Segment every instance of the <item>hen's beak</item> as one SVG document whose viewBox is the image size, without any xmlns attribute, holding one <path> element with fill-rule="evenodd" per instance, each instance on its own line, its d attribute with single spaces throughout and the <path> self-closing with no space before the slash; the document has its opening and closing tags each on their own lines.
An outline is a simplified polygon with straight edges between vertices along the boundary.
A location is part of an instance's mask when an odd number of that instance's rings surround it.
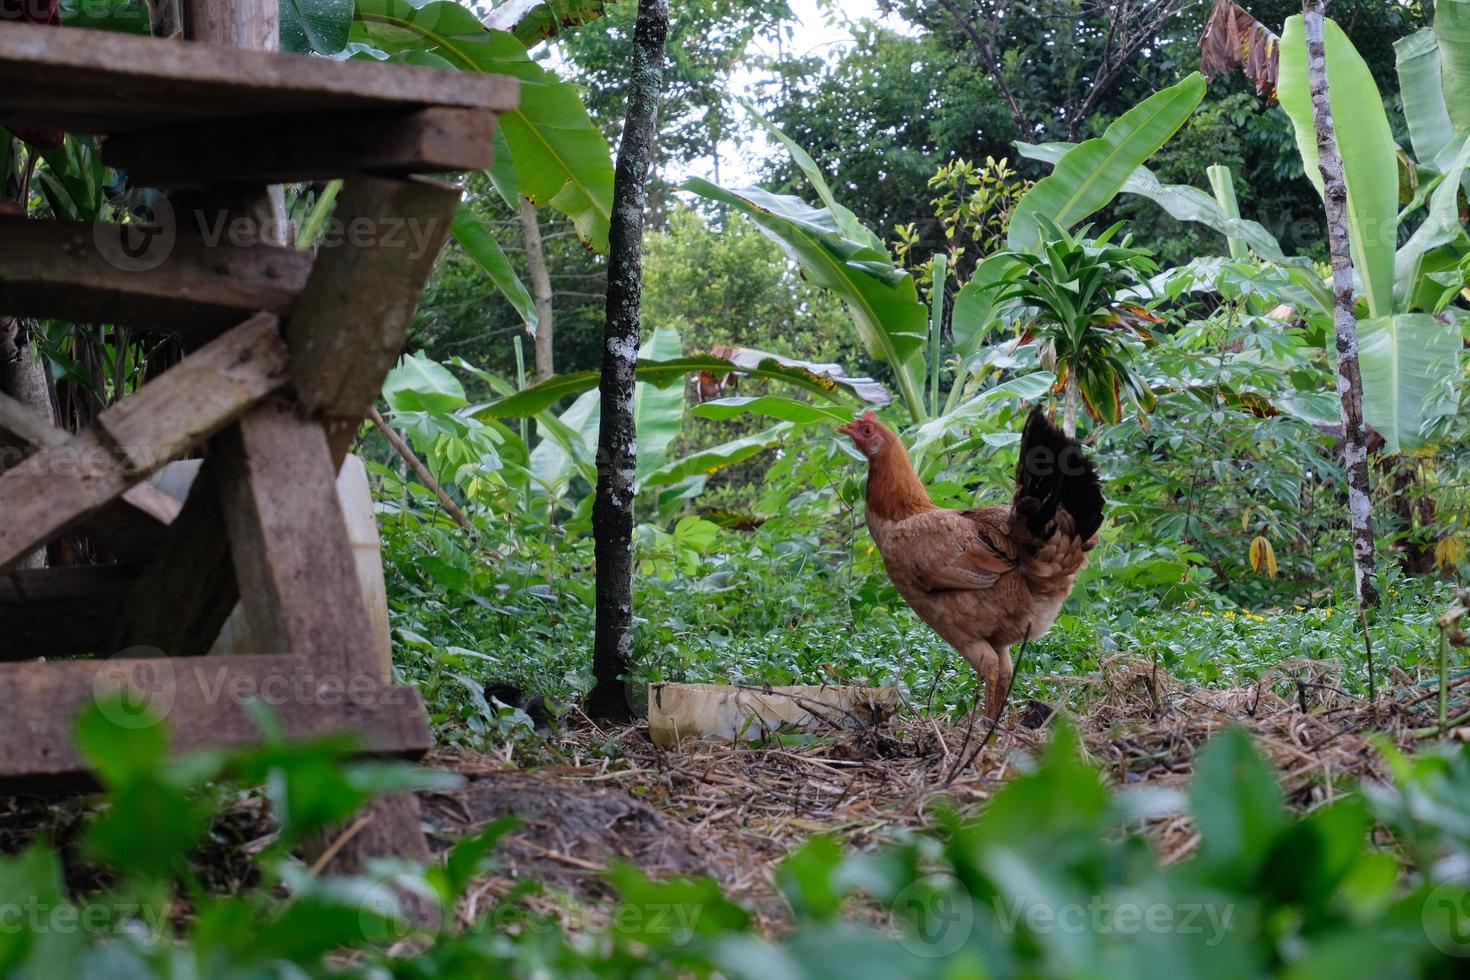
<svg viewBox="0 0 1470 980">
<path fill-rule="evenodd" d="M 837 433 L 851 437 L 853 435 L 852 426 L 856 423 L 850 422 L 836 426 L 835 430 Z"/>
</svg>

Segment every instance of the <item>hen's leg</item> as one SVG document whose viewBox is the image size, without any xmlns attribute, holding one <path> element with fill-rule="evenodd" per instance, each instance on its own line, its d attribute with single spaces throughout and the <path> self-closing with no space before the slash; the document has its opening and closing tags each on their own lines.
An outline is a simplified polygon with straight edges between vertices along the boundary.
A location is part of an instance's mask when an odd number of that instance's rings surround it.
<svg viewBox="0 0 1470 980">
<path fill-rule="evenodd" d="M 991 720 L 997 722 L 1009 694 L 1013 676 L 1013 665 L 1008 646 L 1001 646 L 996 651 L 999 667 L 996 686 L 987 689 L 986 715 Z"/>
<path fill-rule="evenodd" d="M 1003 698 L 1002 679 L 1002 656 L 989 644 L 981 640 L 976 640 L 969 643 L 960 651 L 978 673 L 985 686 L 986 704 L 986 716 L 993 720 L 998 716 Z M 1009 678 L 1010 662 L 1007 655 L 1004 659 L 1004 674 Z"/>
</svg>

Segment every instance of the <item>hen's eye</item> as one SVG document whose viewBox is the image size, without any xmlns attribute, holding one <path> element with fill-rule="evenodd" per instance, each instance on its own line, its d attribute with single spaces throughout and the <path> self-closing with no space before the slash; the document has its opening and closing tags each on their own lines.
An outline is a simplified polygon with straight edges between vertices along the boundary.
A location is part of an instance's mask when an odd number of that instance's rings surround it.
<svg viewBox="0 0 1470 980">
<path fill-rule="evenodd" d="M 865 436 L 869 436 L 873 434 L 873 429 L 871 425 L 867 425 L 865 424 L 862 428 L 862 432 Z"/>
</svg>

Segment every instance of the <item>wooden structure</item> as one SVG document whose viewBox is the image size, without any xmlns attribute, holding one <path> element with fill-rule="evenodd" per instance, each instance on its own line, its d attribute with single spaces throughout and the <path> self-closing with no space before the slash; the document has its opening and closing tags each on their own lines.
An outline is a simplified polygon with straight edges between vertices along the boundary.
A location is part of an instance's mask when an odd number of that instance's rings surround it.
<svg viewBox="0 0 1470 980">
<path fill-rule="evenodd" d="M 0 124 L 53 127 L 100 136 L 104 161 L 127 170 L 131 183 L 182 188 L 171 222 L 155 228 L 0 219 L 0 315 L 97 322 L 181 335 L 189 355 L 100 414 L 86 431 L 66 434 L 0 397 L 0 445 L 24 446 L 29 455 L 0 474 L 0 695 L 10 719 L 0 746 L 0 785 L 62 785 L 87 777 L 71 737 L 76 715 L 99 695 L 120 687 L 146 699 L 167 719 L 176 752 L 248 743 L 258 736 L 245 705 L 253 697 L 271 705 L 289 736 L 353 731 L 370 752 L 415 758 L 430 746 L 426 715 L 415 689 L 395 685 L 364 603 L 335 483 L 344 455 L 402 347 L 421 290 L 449 229 L 460 191 L 423 175 L 488 167 L 496 113 L 517 105 L 512 79 L 374 63 L 343 62 L 158 39 L 0 23 Z M 265 183 L 344 177 L 332 228 L 316 255 L 276 245 L 235 202 L 263 196 Z M 27 553 L 76 528 L 85 529 L 109 564 L 35 569 L 14 568 Z M 147 481 L 171 460 L 202 451 L 205 460 L 182 507 Z M 242 656 L 203 657 L 238 601 L 256 651 Z"/>
</svg>

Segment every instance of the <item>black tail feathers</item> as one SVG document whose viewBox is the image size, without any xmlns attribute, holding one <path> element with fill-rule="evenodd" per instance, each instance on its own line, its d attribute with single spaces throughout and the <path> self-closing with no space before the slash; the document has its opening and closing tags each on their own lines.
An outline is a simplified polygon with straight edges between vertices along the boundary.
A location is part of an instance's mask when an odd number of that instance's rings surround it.
<svg viewBox="0 0 1470 980">
<path fill-rule="evenodd" d="M 1059 508 L 1067 510 L 1073 518 L 1078 534 L 1084 541 L 1091 538 L 1101 525 L 1105 502 L 1094 463 L 1086 457 L 1080 444 L 1049 422 L 1041 408 L 1037 407 L 1030 414 L 1023 430 L 1016 481 L 1017 487 L 1013 503 L 1018 513 L 1024 516 L 1028 529 L 1035 537 L 1044 540 L 1050 536 L 1049 526 Z"/>
</svg>

